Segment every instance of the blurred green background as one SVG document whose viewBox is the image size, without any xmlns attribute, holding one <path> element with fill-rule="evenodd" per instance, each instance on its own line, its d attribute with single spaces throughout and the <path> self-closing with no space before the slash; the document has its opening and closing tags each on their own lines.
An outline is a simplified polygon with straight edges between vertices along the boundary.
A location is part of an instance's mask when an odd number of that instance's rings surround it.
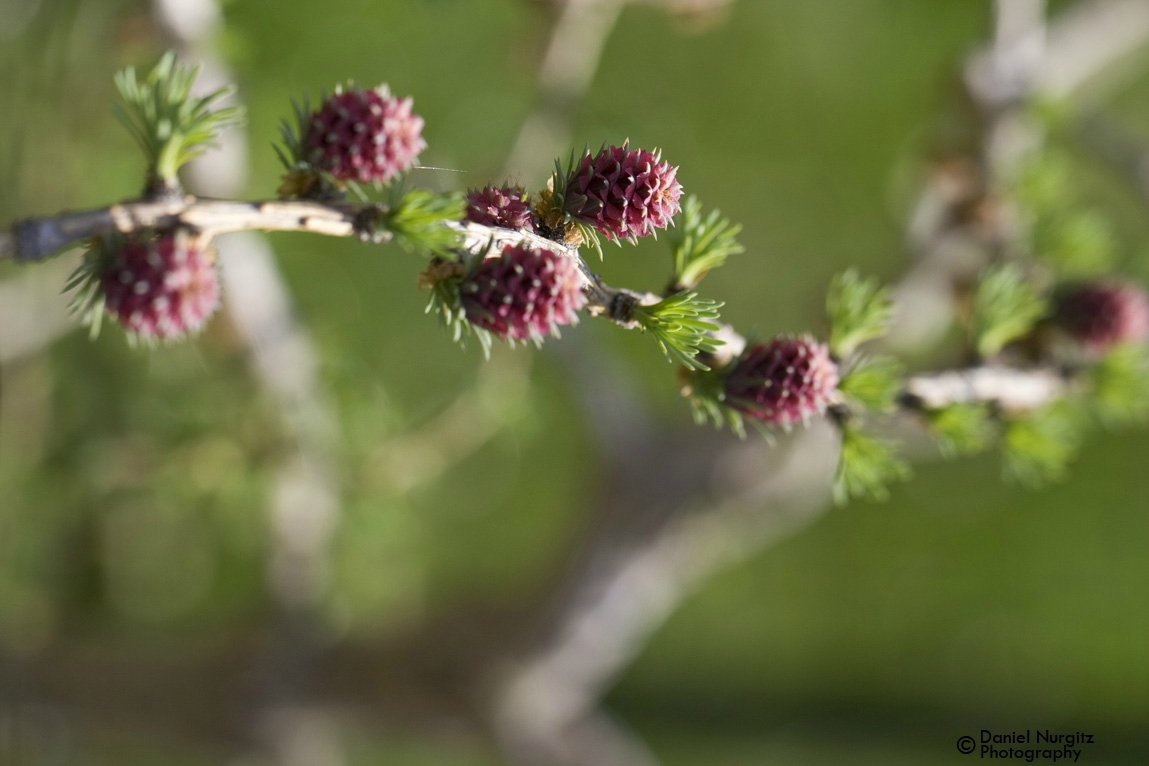
<svg viewBox="0 0 1149 766">
<path fill-rule="evenodd" d="M 609 709 L 638 730 L 666 765 L 963 763 L 953 740 L 982 728 L 1084 730 L 1098 736 L 1082 763 L 1149 763 L 1149 473 L 1143 469 L 1149 434 L 1133 432 L 1093 438 L 1066 484 L 1034 493 L 1002 483 L 996 457 L 926 464 L 884 504 L 857 503 L 831 512 L 812 528 L 711 580 L 671 618 L 609 697 Z M 626 7 L 573 127 L 576 145 L 622 141 L 661 146 L 687 189 L 743 224 L 747 253 L 708 280 L 707 294 L 727 302 L 724 318 L 759 334 L 822 329 L 821 304 L 830 275 L 850 265 L 892 280 L 906 268 L 902 223 L 923 161 L 947 131 L 961 58 L 987 34 L 990 4 L 971 0 L 741 0 L 706 29 L 645 6 Z M 292 449 L 275 409 L 253 379 L 227 317 L 218 317 L 197 342 L 142 352 L 130 350 L 114 326 L 93 342 L 80 330 L 0 370 L 0 649 L 18 665 L 63 641 L 149 653 L 190 651 L 243 633 L 267 618 L 268 498 L 272 474 Z M 384 640 L 477 604 L 513 607 L 561 569 L 603 473 L 563 368 L 553 354 L 520 349 L 489 364 L 531 364 L 529 391 L 501 411 L 505 421 L 490 440 L 431 481 L 404 487 L 388 469 L 393 448 L 475 384 L 483 361 L 477 349 L 458 350 L 429 316 L 414 282 L 420 259 L 400 251 L 308 236 L 271 238 L 303 321 L 321 353 L 321 379 L 335 397 L 342 434 L 336 457 L 344 516 L 337 534 L 325 620 L 345 640 Z M 426 122 L 426 164 L 465 172 L 419 171 L 414 181 L 441 189 L 481 185 L 497 173 L 533 100 L 535 70 L 555 14 L 546 4 L 509 0 L 340 1 L 232 0 L 217 48 L 237 74 L 252 139 L 250 197 L 272 196 L 279 174 L 270 144 L 293 98 L 351 79 L 412 95 Z M 130 198 L 142 184 L 136 149 L 110 115 L 113 71 L 129 63 L 147 65 L 167 46 L 145 3 L 128 0 L 0 1 L 0 221 Z M 486 741 L 365 729 L 348 733 L 351 763 L 483 764 L 500 762 Z M 617 352 L 661 417 L 677 424 L 690 420 L 667 365 L 646 338 L 588 321 L 574 331 Z M 217 763 L 225 753 L 124 728 L 83 730 L 77 763 Z M 1149 243 L 1143 210 L 1116 180 L 1082 162 L 1081 189 L 1115 218 L 1135 274 Z M 602 272 L 615 284 L 658 289 L 669 269 L 663 244 L 645 243 L 635 251 L 609 252 Z M 1149 77 L 1140 77 L 1109 106 L 1132 129 L 1149 132 Z"/>
</svg>

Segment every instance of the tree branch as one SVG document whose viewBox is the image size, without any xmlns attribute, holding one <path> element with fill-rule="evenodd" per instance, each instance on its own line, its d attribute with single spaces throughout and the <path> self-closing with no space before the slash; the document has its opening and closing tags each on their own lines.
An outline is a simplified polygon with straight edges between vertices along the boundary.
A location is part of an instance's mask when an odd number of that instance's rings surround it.
<svg viewBox="0 0 1149 766">
<path fill-rule="evenodd" d="M 377 244 L 392 240 L 391 232 L 375 229 L 375 221 L 389 209 L 375 203 L 321 202 L 296 200 L 238 201 L 216 200 L 186 196 L 178 199 L 154 201 L 126 201 L 102 208 L 20 220 L 12 225 L 10 234 L 0 234 L 0 261 L 9 258 L 23 264 L 42 260 L 59 251 L 95 237 L 116 233 L 127 234 L 151 228 L 186 228 L 207 237 L 242 231 L 304 232 L 337 237 L 354 237 Z M 658 295 L 609 286 L 589 268 L 577 249 L 527 231 L 499 228 L 468 222 L 447 221 L 444 225 L 460 234 L 461 248 L 477 254 L 489 248 L 495 254 L 505 246 L 524 244 L 559 252 L 576 259 L 588 299 L 587 310 L 591 316 L 601 316 L 630 329 L 637 326 L 628 313 L 627 305 L 652 305 L 662 299 Z"/>
<path fill-rule="evenodd" d="M 66 246 L 94 237 L 115 232 L 128 233 L 148 228 L 184 227 L 209 235 L 248 230 L 307 232 L 342 237 L 355 236 L 378 243 L 390 239 L 389 232 L 374 232 L 370 224 L 387 208 L 371 203 L 292 201 L 241 202 L 199 199 L 189 196 L 178 200 L 124 202 L 104 208 L 19 221 L 12 226 L 12 254 L 18 262 L 36 261 Z M 1048 370 L 1029 371 L 1003 367 L 984 367 L 910 379 L 904 393 L 931 408 L 957 402 L 992 401 L 1009 410 L 1027 410 L 1047 403 L 1064 393 L 1064 375 Z M 447 226 L 459 233 L 463 248 L 475 252 L 523 243 L 558 251 L 577 260 L 588 297 L 587 313 L 606 318 L 628 328 L 636 325 L 628 316 L 627 305 L 650 305 L 661 300 L 656 294 L 608 286 L 589 267 L 576 249 L 529 232 L 488 226 L 467 222 L 446 222 Z M 714 334 L 725 342 L 719 361 L 729 362 L 745 344 L 744 338 L 727 325 Z"/>
<path fill-rule="evenodd" d="M 1007 412 L 1023 412 L 1038 409 L 1052 403 L 1063 396 L 1070 388 L 1071 382 L 1067 373 L 1047 368 L 1027 370 L 998 366 L 981 366 L 967 369 L 925 374 L 909 377 L 903 390 L 904 405 L 912 408 L 939 409 L 955 404 L 985 403 L 994 405 Z"/>
<path fill-rule="evenodd" d="M 365 225 L 384 208 L 373 204 L 284 200 L 245 202 L 214 200 L 186 196 L 178 199 L 155 201 L 138 200 L 122 202 L 108 207 L 44 217 L 27 218 L 13 223 L 10 234 L 0 234 L 0 260 L 10 259 L 23 263 L 37 261 L 96 236 L 117 233 L 127 234 L 143 229 L 185 227 L 210 236 L 245 230 L 308 232 L 340 237 L 357 235 L 371 237 Z"/>
</svg>

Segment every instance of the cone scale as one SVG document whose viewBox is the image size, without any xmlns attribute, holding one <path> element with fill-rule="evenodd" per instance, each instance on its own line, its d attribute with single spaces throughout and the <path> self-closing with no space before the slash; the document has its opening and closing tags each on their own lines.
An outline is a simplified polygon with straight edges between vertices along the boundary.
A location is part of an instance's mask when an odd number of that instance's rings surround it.
<svg viewBox="0 0 1149 766">
<path fill-rule="evenodd" d="M 130 239 L 123 242 L 113 251 L 105 254 L 106 262 L 98 278 L 106 310 L 129 332 L 143 339 L 168 340 L 181 338 L 198 332 L 218 307 L 220 290 L 214 252 L 189 237 L 176 234 L 163 234 L 150 239 Z"/>
<path fill-rule="evenodd" d="M 499 256 L 485 259 L 459 286 L 460 301 L 468 321 L 506 340 L 540 340 L 544 335 L 557 334 L 558 326 L 575 324 L 578 320 L 577 311 L 587 304 L 577 267 L 572 259 L 546 249 L 519 245 L 505 248 Z"/>
<path fill-rule="evenodd" d="M 338 180 L 365 183 L 385 183 L 412 167 L 426 145 L 422 137 L 423 119 L 412 111 L 412 98 L 393 98 L 385 85 L 372 90 L 341 89 L 327 99 L 309 118 L 303 144 L 306 159 L 315 167 L 328 173 Z"/>
<path fill-rule="evenodd" d="M 831 359 L 826 346 L 806 337 L 802 338 L 780 338 L 750 346 L 742 353 L 725 379 L 724 390 L 726 403 L 746 416 L 768 424 L 789 425 L 824 412 L 837 386 L 839 379 L 837 367 Z"/>
<path fill-rule="evenodd" d="M 608 146 L 595 155 L 585 155 L 566 181 L 562 194 L 562 210 L 572 219 L 591 227 L 610 240 L 633 239 L 649 235 L 670 225 L 672 217 L 680 211 L 681 186 L 677 180 L 677 169 L 662 161 L 660 151 L 630 150 L 628 142 L 621 146 Z"/>
<path fill-rule="evenodd" d="M 523 190 L 519 188 L 506 186 L 502 187 L 487 186 L 482 189 L 469 191 L 467 199 L 466 217 L 468 221 L 483 225 L 531 231 L 535 230 L 534 220 Z"/>
</svg>

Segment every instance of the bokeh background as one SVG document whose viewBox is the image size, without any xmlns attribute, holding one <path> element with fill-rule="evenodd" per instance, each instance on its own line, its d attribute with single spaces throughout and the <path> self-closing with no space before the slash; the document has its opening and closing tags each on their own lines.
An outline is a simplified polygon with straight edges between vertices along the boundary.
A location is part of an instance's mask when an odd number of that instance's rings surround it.
<svg viewBox="0 0 1149 766">
<path fill-rule="evenodd" d="M 1066 483 L 1036 492 L 1003 483 L 998 457 L 923 462 L 886 503 L 856 502 L 709 579 L 677 609 L 609 692 L 605 708 L 637 733 L 665 765 L 963 763 L 953 741 L 980 728 L 1082 730 L 1097 736 L 1082 763 L 1149 763 L 1149 474 L 1144 469 L 1149 433 L 1135 431 L 1092 437 Z M 13 760 L 15 730 L 66 738 L 61 762 L 207 764 L 263 757 L 231 731 L 236 717 L 167 698 L 191 687 L 154 685 L 144 696 L 134 675 L 214 653 L 275 623 L 273 503 L 299 448 L 279 403 L 253 372 L 250 351 L 225 311 L 195 343 L 133 351 L 115 326 L 93 341 L 77 327 L 40 346 L 6 354 L 0 375 L 0 733 Z M 625 6 L 569 129 L 576 147 L 624 140 L 662 147 L 686 188 L 744 225 L 746 252 L 706 282 L 734 325 L 757 334 L 824 329 L 821 307 L 829 277 L 849 265 L 894 281 L 906 268 L 905 219 L 928 160 L 960 136 L 962 60 L 990 34 L 991 4 L 966 0 L 739 0 L 712 13 L 672 14 L 651 5 Z M 307 605 L 327 645 L 402 647 L 436 625 L 465 624 L 469 630 L 538 601 L 570 561 L 610 467 L 602 460 L 565 358 L 553 349 L 500 351 L 485 365 L 477 348 L 457 349 L 423 308 L 418 257 L 387 247 L 286 234 L 270 238 L 298 320 L 317 352 L 317 379 L 333 417 L 327 467 L 339 511 L 324 552 L 323 591 Z M 457 190 L 495 179 L 536 99 L 536 73 L 559 10 L 552 3 L 515 1 L 231 0 L 209 47 L 232 70 L 249 113 L 246 197 L 273 196 L 279 170 L 270 145 L 293 99 L 349 79 L 413 95 L 430 148 L 413 183 Z M 141 186 L 141 158 L 110 112 L 113 72 L 126 64 L 148 65 L 172 43 L 150 4 L 139 0 L 0 0 L 0 221 L 131 198 Z M 499 764 L 505 760 L 484 730 L 397 686 L 383 707 L 427 713 L 425 725 L 362 714 L 321 719 L 345 764 Z M 569 334 L 612 358 L 667 428 L 690 422 L 671 370 L 648 338 L 587 321 Z M 1143 201 L 1066 139 L 1084 196 L 1115 220 L 1128 271 L 1143 274 L 1148 232 Z M 670 268 L 664 244 L 610 252 L 601 270 L 612 283 L 658 290 Z M 40 302 L 22 306 L 15 296 L 37 281 L 62 285 L 67 265 L 2 266 L 4 321 L 36 325 Z M 1149 65 L 1106 94 L 1105 108 L 1130 130 L 1149 136 Z M 136 716 L 131 705 L 147 699 L 166 716 Z M 549 158 L 539 158 L 540 175 L 511 179 L 538 189 Z"/>
</svg>

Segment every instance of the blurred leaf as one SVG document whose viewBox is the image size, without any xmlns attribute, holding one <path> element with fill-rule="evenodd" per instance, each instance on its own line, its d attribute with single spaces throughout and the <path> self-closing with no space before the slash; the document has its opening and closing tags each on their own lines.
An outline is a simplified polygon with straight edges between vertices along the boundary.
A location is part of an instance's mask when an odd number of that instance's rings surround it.
<svg viewBox="0 0 1149 766">
<path fill-rule="evenodd" d="M 909 478 L 911 471 L 909 465 L 895 454 L 895 443 L 866 434 L 857 424 L 846 423 L 842 427 L 842 441 L 834 488 L 835 501 L 840 505 L 845 504 L 851 498 L 887 500 L 889 496 L 888 484 Z"/>
<path fill-rule="evenodd" d="M 885 335 L 893 313 L 893 307 L 888 288 L 880 287 L 877 279 L 862 279 L 856 269 L 850 269 L 836 277 L 830 285 L 826 306 L 831 326 L 830 339 L 830 351 L 836 358 L 845 359 L 861 344 Z"/>
<path fill-rule="evenodd" d="M 1080 411 L 1072 402 L 1061 401 L 1035 412 L 1008 419 L 1004 435 L 1003 448 L 1006 476 L 1028 487 L 1037 487 L 1064 479 L 1069 464 L 1077 454 L 1082 436 L 1083 425 Z"/>
<path fill-rule="evenodd" d="M 1049 310 L 1047 299 L 1039 293 L 1036 287 L 1026 280 L 1021 268 L 1015 264 L 1005 264 L 992 269 L 983 276 L 977 288 L 971 325 L 977 350 L 982 358 L 992 358 L 1008 343 L 1028 335 Z"/>
<path fill-rule="evenodd" d="M 924 413 L 931 427 L 931 431 L 944 455 L 950 457 L 974 454 L 985 450 L 991 445 L 995 437 L 993 417 L 989 406 L 982 403 L 959 403 L 935 410 L 929 410 Z"/>
<path fill-rule="evenodd" d="M 1114 233 L 1107 219 L 1095 211 L 1085 210 L 1054 217 L 1035 231 L 1035 254 L 1050 265 L 1061 279 L 1072 279 L 1090 276 L 1112 270 L 1116 257 L 1116 245 Z"/>
<path fill-rule="evenodd" d="M 1103 421 L 1109 425 L 1123 425 L 1144 421 L 1149 414 L 1149 349 L 1139 343 L 1117 346 L 1087 372 L 1093 394 L 1091 403 Z"/>
<path fill-rule="evenodd" d="M 854 361 L 839 383 L 838 388 L 845 396 L 873 412 L 888 413 L 894 410 L 904 377 L 904 366 L 896 359 L 889 356 L 861 357 Z"/>
</svg>

